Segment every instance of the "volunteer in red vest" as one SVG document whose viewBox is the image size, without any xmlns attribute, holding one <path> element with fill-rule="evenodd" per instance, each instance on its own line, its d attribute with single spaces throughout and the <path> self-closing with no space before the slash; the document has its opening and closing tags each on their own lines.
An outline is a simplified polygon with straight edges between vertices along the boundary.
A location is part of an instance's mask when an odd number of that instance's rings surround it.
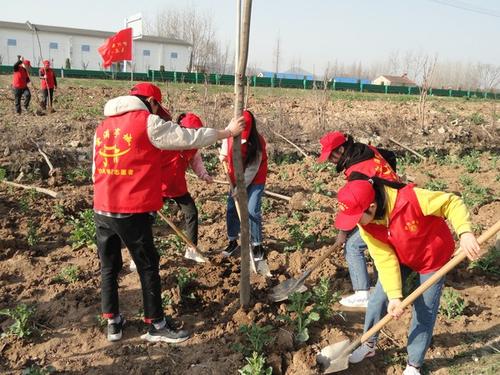
<svg viewBox="0 0 500 375">
<path fill-rule="evenodd" d="M 262 243 L 262 217 L 261 212 L 262 196 L 264 191 L 267 174 L 267 160 L 266 143 L 264 139 L 257 131 L 255 116 L 250 111 L 246 110 L 242 112 L 245 119 L 246 125 L 241 137 L 241 149 L 244 171 L 244 180 L 247 187 L 249 218 L 252 251 L 256 261 L 264 259 L 265 255 L 265 251 Z M 231 193 L 228 195 L 227 206 L 226 220 L 229 243 L 222 255 L 227 256 L 236 255 L 240 248 L 237 241 L 240 233 L 240 222 L 237 212 L 234 199 Z M 236 183 L 232 153 L 232 137 L 226 141 L 224 141 L 221 149 L 220 160 L 228 164 L 228 171 L 233 187 Z"/>
<path fill-rule="evenodd" d="M 422 189 L 400 183 L 354 173 L 350 176 L 350 180 L 338 193 L 338 202 L 339 210 L 335 223 L 337 228 L 344 231 L 350 231 L 357 225 L 378 270 L 379 279 L 369 301 L 365 317 L 365 332 L 380 320 L 387 312 L 398 319 L 402 313 L 400 306 L 403 296 L 403 286 L 410 273 L 415 272 L 417 276 L 417 284 L 422 284 L 451 259 L 455 247 L 454 240 L 446 221 L 450 223 L 460 240 L 460 246 L 471 260 L 478 260 L 481 250 L 472 230 L 468 211 L 460 198 L 452 193 L 439 192 Z M 413 303 L 413 313 L 407 343 L 408 363 L 403 375 L 418 375 L 431 341 L 434 326 L 438 312 L 440 299 L 444 279 L 443 277 Z M 349 359 L 352 364 L 375 355 L 375 346 L 377 339 L 375 335 L 353 352 Z"/>
<path fill-rule="evenodd" d="M 213 183 L 213 178 L 209 175 L 203 163 L 200 151 L 196 149 L 176 151 L 164 151 L 162 166 L 162 192 L 164 200 L 171 199 L 175 201 L 183 213 L 185 222 L 185 229 L 188 237 L 194 245 L 198 245 L 198 211 L 194 201 L 188 190 L 186 178 L 186 172 L 188 168 L 191 168 L 199 178 L 209 183 Z M 178 117 L 177 122 L 180 126 L 191 129 L 198 129 L 203 127 L 201 120 L 198 116 L 193 113 L 183 113 Z M 185 257 L 200 262 L 206 261 L 193 249 L 186 246 Z"/>
<path fill-rule="evenodd" d="M 218 140 L 237 135 L 245 128 L 244 118 L 235 119 L 223 130 L 201 128 L 196 130 L 183 128 L 170 121 L 166 121 L 159 117 L 169 113 L 161 106 L 162 94 L 158 87 L 149 83 L 140 83 L 133 87 L 128 96 L 117 97 L 107 102 L 104 108 L 105 119 L 96 130 L 94 141 L 93 173 L 94 187 L 94 207 L 98 253 L 101 266 L 101 292 L 103 317 L 108 319 L 108 341 L 121 340 L 124 319 L 120 312 L 118 290 L 118 275 L 122 267 L 121 242 L 125 244 L 137 267 L 142 289 L 145 322 L 150 324 L 148 332 L 141 337 L 152 342 L 162 341 L 172 343 L 182 342 L 190 336 L 183 330 L 176 331 L 165 318 L 161 298 L 161 283 L 159 273 L 159 256 L 153 242 L 152 227 L 156 213 L 163 205 L 161 185 L 162 177 L 161 171 L 162 149 L 193 149 L 213 144 Z"/>
<path fill-rule="evenodd" d="M 39 71 L 39 76 L 41 80 L 41 88 L 43 96 L 42 103 L 42 108 L 45 110 L 50 101 L 49 109 L 53 107 L 52 106 L 54 95 L 54 89 L 57 88 L 57 82 L 56 77 L 54 72 L 50 66 L 50 60 L 43 60 L 43 67 Z"/>
<path fill-rule="evenodd" d="M 396 158 L 393 152 L 377 148 L 361 143 L 354 142 L 351 136 L 335 131 L 326 134 L 320 141 L 322 148 L 320 162 L 330 161 L 335 164 L 337 172 L 344 172 L 346 179 L 355 171 L 363 173 L 369 176 L 376 176 L 393 181 L 400 181 L 396 173 Z M 368 274 L 365 256 L 366 245 L 359 234 L 359 230 L 355 228 L 352 232 L 342 232 L 338 235 L 345 241 L 344 252 L 348 266 L 349 272 L 354 294 L 341 299 L 340 304 L 349 307 L 366 307 L 368 302 L 370 286 L 370 279 Z"/>
<path fill-rule="evenodd" d="M 29 70 L 31 67 L 30 61 L 19 56 L 18 57 L 18 61 L 14 64 L 13 69 L 14 73 L 13 74 L 12 86 L 14 94 L 15 100 L 15 110 L 17 114 L 21 114 L 21 99 L 23 98 L 24 101 L 23 106 L 27 112 L 31 98 L 31 94 L 27 84 L 30 82 L 29 74 Z"/>
</svg>

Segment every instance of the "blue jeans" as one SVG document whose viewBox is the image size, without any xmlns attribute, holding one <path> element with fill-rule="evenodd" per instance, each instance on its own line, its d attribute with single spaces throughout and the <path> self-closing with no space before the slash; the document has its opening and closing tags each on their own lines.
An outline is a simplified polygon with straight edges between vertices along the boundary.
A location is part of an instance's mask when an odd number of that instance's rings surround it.
<svg viewBox="0 0 500 375">
<path fill-rule="evenodd" d="M 348 266 L 352 286 L 354 291 L 363 290 L 370 290 L 370 279 L 367 270 L 366 262 L 364 253 L 367 248 L 367 246 L 362 239 L 358 228 L 355 228 L 354 230 L 348 238 L 345 245 L 344 253 Z"/>
<path fill-rule="evenodd" d="M 249 220 L 251 239 L 251 245 L 256 246 L 262 244 L 262 222 L 261 209 L 262 197 L 264 190 L 264 185 L 258 185 L 250 184 L 247 188 L 248 202 Z M 240 222 L 233 197 L 229 194 L 227 202 L 227 210 L 226 219 L 228 235 L 229 240 L 235 240 L 238 238 L 240 231 Z"/>
<path fill-rule="evenodd" d="M 437 317 L 442 289 L 444 282 L 444 278 L 442 278 L 414 301 L 413 307 L 411 325 L 409 331 L 407 348 L 408 356 L 408 363 L 416 367 L 421 367 L 430 344 L 435 323 Z M 376 285 L 374 292 L 370 296 L 365 317 L 364 332 L 368 331 L 371 327 L 379 321 L 387 312 L 388 299 L 379 280 Z M 408 267 L 401 265 L 401 274 L 403 285 L 412 271 Z M 419 274 L 418 285 L 420 285 L 432 276 L 434 272 L 425 274 Z M 366 341 L 375 343 L 379 334 L 376 334 Z"/>
</svg>

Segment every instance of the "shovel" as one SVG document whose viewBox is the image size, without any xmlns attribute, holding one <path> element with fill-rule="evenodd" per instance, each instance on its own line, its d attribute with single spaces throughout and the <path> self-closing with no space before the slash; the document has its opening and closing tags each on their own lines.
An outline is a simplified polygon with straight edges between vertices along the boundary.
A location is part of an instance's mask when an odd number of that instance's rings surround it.
<svg viewBox="0 0 500 375">
<path fill-rule="evenodd" d="M 347 369 L 349 364 L 349 356 L 357 347 L 366 341 L 377 332 L 383 328 L 386 324 L 392 320 L 392 316 L 388 314 L 370 329 L 352 343 L 347 339 L 323 348 L 317 356 L 317 361 L 325 369 L 323 373 L 326 374 L 342 371 Z M 412 293 L 402 301 L 400 308 L 403 309 L 411 304 L 430 287 L 466 258 L 466 254 L 460 250 L 456 256 L 449 261 L 431 277 L 423 283 Z M 500 230 L 500 219 L 477 239 L 480 244 L 484 243 Z"/>
<path fill-rule="evenodd" d="M 342 246 L 343 242 L 339 242 L 337 241 L 332 248 L 325 252 L 326 253 L 322 256 L 308 269 L 297 279 L 293 278 L 286 280 L 274 287 L 269 297 L 272 301 L 277 302 L 283 301 L 287 299 L 289 295 L 295 292 L 303 293 L 308 287 L 305 287 L 304 282 L 316 268 L 318 268 L 325 259 L 329 257 L 332 253 Z"/>
<path fill-rule="evenodd" d="M 178 228 L 175 224 L 160 212 L 158 210 L 158 215 L 166 222 L 189 247 L 192 248 L 199 257 L 201 262 L 206 262 L 210 263 L 208 259 L 202 255 L 195 244 L 185 235 L 183 231 Z"/>
</svg>

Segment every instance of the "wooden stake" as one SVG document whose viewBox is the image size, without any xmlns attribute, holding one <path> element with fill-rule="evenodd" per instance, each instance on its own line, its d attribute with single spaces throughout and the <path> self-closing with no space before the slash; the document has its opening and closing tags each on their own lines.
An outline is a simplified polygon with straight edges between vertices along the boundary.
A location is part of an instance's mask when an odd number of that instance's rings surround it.
<svg viewBox="0 0 500 375">
<path fill-rule="evenodd" d="M 271 191 L 265 190 L 264 189 L 264 194 L 268 195 L 269 196 L 289 201 L 291 200 L 291 197 L 277 193 Z M 227 181 L 220 180 L 216 179 L 213 179 L 213 182 L 216 183 L 225 185 L 229 185 L 231 184 Z M 197 176 L 191 173 L 185 173 L 189 176 L 193 177 L 197 177 Z"/>
<path fill-rule="evenodd" d="M 310 158 L 310 156 L 303 150 L 298 146 L 292 142 L 282 135 L 271 129 L 271 130 L 273 133 L 287 142 L 297 149 L 306 159 Z"/>
<path fill-rule="evenodd" d="M 63 198 L 63 194 L 61 193 L 55 192 L 51 190 L 34 186 L 24 185 L 9 181 L 3 180 L 1 182 L 7 185 L 19 188 L 30 190 L 34 190 L 41 193 L 51 196 L 52 198 L 59 199 Z"/>
<path fill-rule="evenodd" d="M 409 147 L 402 144 L 394 139 L 390 137 L 389 136 L 388 140 L 403 148 L 409 151 L 426 162 L 427 158 Z"/>
</svg>

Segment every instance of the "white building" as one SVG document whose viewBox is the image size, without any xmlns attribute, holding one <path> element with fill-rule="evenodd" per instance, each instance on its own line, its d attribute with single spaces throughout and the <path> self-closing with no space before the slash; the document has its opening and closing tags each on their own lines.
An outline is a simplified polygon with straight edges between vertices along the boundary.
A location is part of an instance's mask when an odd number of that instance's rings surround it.
<svg viewBox="0 0 500 375">
<path fill-rule="evenodd" d="M 79 69 L 98 70 L 102 69 L 102 59 L 96 49 L 103 44 L 106 39 L 115 34 L 112 32 L 42 25 L 35 25 L 39 36 L 43 59 L 50 60 L 54 68 L 60 68 L 65 67 L 66 59 L 70 60 L 72 69 Z M 191 45 L 185 41 L 176 39 L 153 36 L 141 36 L 133 41 L 133 57 L 132 66 L 135 72 L 147 72 L 148 69 L 159 70 L 162 64 L 167 71 L 187 71 L 191 52 Z M 36 35 L 25 23 L 8 22 L 0 21 L 0 65 L 13 65 L 17 60 L 17 54 L 30 60 L 34 67 L 41 66 L 40 50 Z M 127 71 L 131 70 L 129 65 Z"/>
</svg>

